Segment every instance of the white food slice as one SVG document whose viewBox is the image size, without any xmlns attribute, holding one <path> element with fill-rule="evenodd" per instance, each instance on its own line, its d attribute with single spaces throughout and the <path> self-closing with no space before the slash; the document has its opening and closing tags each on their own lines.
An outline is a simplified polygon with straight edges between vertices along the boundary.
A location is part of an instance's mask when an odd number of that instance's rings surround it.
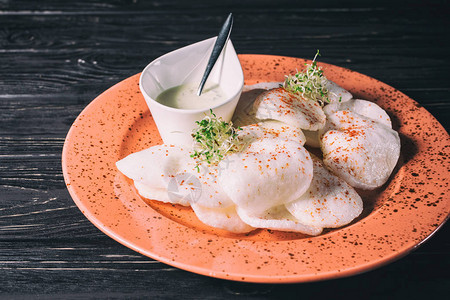
<svg viewBox="0 0 450 300">
<path fill-rule="evenodd" d="M 349 101 L 353 97 L 351 93 L 341 87 L 334 82 L 330 80 L 327 80 L 327 84 L 325 86 L 328 91 L 328 97 L 330 101 L 330 103 L 337 103 L 341 102 L 341 103 Z"/>
<path fill-rule="evenodd" d="M 178 174 L 187 173 L 192 167 L 189 162 L 190 158 L 188 149 L 170 145 L 158 145 L 129 155 L 116 163 L 116 165 L 120 172 L 134 181 L 139 193 L 146 198 L 188 206 L 189 202 L 186 197 L 169 197 L 167 190 L 169 183 L 173 181 Z M 163 191 L 166 191 L 165 196 Z M 186 187 L 183 188 L 187 191 Z"/>
<path fill-rule="evenodd" d="M 322 135 L 321 142 L 321 146 L 324 164 L 337 175 L 343 179 L 352 186 L 363 189 L 374 189 L 382 185 L 387 181 L 397 162 L 400 154 L 400 139 L 398 133 L 387 126 L 358 114 L 348 111 L 338 111 L 328 116 L 327 131 Z"/>
<path fill-rule="evenodd" d="M 221 171 L 220 167 L 214 166 L 209 166 L 205 164 L 199 166 L 199 173 L 194 167 L 191 171 L 193 175 L 197 178 L 200 185 L 201 194 L 194 199 L 190 201 L 191 205 L 195 203 L 208 208 L 223 208 L 235 205 L 234 204 L 218 183 L 218 177 Z"/>
<path fill-rule="evenodd" d="M 267 121 L 262 121 L 256 124 L 244 126 L 238 133 L 245 143 L 252 143 L 255 139 L 268 138 L 279 138 L 292 140 L 304 145 L 306 139 L 304 134 L 302 130 L 293 126 L 274 120 L 265 120 Z"/>
<path fill-rule="evenodd" d="M 257 96 L 269 89 L 281 87 L 282 82 L 263 82 L 251 85 L 245 85 L 244 87 L 232 119 L 233 124 L 238 127 L 241 127 L 258 123 L 259 121 L 255 116 L 253 109 L 253 104 Z"/>
<path fill-rule="evenodd" d="M 165 203 L 169 203 L 178 204 L 185 206 L 189 206 L 190 204 L 187 197 L 178 197 L 177 199 L 169 197 L 169 194 L 166 188 L 156 188 L 147 186 L 144 184 L 140 182 L 136 181 L 134 181 L 134 185 L 138 192 L 141 196 L 148 199 L 160 201 Z"/>
<path fill-rule="evenodd" d="M 196 203 L 192 203 L 192 207 L 195 213 L 199 220 L 208 225 L 213 227 L 227 230 L 231 232 L 238 233 L 246 233 L 251 231 L 255 229 L 255 228 L 242 221 L 238 215 L 236 211 L 235 205 L 224 208 L 210 208 L 202 206 Z"/>
<path fill-rule="evenodd" d="M 391 120 L 388 114 L 381 107 L 374 103 L 370 101 L 359 99 L 353 99 L 346 102 L 338 103 L 333 103 L 325 106 L 324 111 L 326 115 L 330 115 L 338 111 L 346 110 L 349 111 L 354 112 L 381 123 L 391 128 L 392 128 Z"/>
<path fill-rule="evenodd" d="M 315 101 L 304 99 L 300 96 L 289 92 L 282 88 L 275 88 L 262 93 L 256 99 L 253 106 L 256 118 L 263 120 L 269 120 L 267 119 L 277 120 L 299 128 L 313 131 L 321 128 L 325 125 L 326 117 L 320 105 Z"/>
<path fill-rule="evenodd" d="M 185 205 L 186 206 L 196 202 L 206 207 L 227 207 L 233 205 L 233 202 L 221 188 L 217 181 L 218 169 L 212 167 L 202 166 L 197 170 L 195 161 L 190 156 L 189 150 L 178 146 L 158 145 L 129 155 L 116 163 L 117 168 L 126 176 L 133 180 L 138 191 L 143 197 L 169 203 Z"/>
<path fill-rule="evenodd" d="M 261 213 L 271 208 L 291 201 L 296 199 L 306 191 L 311 181 L 313 172 L 313 165 L 308 151 L 299 143 L 291 140 L 287 140 L 270 138 L 264 138 L 256 140 L 240 153 L 234 153 L 227 156 L 219 165 L 223 167 L 219 177 L 219 183 L 234 203 L 252 213 Z"/>
<path fill-rule="evenodd" d="M 262 128 L 265 136 L 269 134 L 277 138 L 285 138 L 290 139 L 296 141 L 302 145 L 304 145 L 306 141 L 306 138 L 303 132 L 300 128 L 278 121 L 274 120 L 268 120 L 264 121 L 260 121 L 257 125 Z"/>
<path fill-rule="evenodd" d="M 309 189 L 298 199 L 285 205 L 289 212 L 304 224 L 317 227 L 328 228 L 335 228 L 343 226 L 349 223 L 361 213 L 363 208 L 363 203 L 361 198 L 355 190 L 347 183 L 327 170 L 319 159 L 312 155 L 314 167 L 314 175 Z"/>
<path fill-rule="evenodd" d="M 254 227 L 261 228 L 265 228 L 275 230 L 290 231 L 299 232 L 310 235 L 314 236 L 319 234 L 322 232 L 322 228 L 303 224 L 297 219 L 286 209 L 284 205 L 274 207 L 264 213 L 258 214 L 249 213 L 248 211 L 242 208 L 238 207 L 237 210 L 238 214 L 243 221 L 248 224 Z"/>
<path fill-rule="evenodd" d="M 182 172 L 187 172 L 190 167 L 190 158 L 189 149 L 171 145 L 157 145 L 141 151 L 131 154 L 115 163 L 117 167 L 124 175 L 134 180 L 138 181 L 150 187 L 159 188 L 166 187 L 170 180 L 176 175 Z"/>
</svg>

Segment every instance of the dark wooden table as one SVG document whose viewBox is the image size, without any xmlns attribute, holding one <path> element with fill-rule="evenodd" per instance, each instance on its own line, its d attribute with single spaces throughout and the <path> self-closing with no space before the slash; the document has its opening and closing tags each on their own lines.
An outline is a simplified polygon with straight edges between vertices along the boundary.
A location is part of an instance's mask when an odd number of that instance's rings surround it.
<svg viewBox="0 0 450 300">
<path fill-rule="evenodd" d="M 176 269 L 143 256 L 121 245 L 102 233 L 88 221 L 75 205 L 66 189 L 61 170 L 61 152 L 65 137 L 73 121 L 88 103 L 113 84 L 141 71 L 148 62 L 165 53 L 180 47 L 215 35 L 228 13 L 233 11 L 235 18 L 232 40 L 238 53 L 271 54 L 311 58 L 318 48 L 322 54 L 321 61 L 352 69 L 378 79 L 395 87 L 417 101 L 433 114 L 448 131 L 450 115 L 449 56 L 450 21 L 448 1 L 304 1 L 301 5 L 293 1 L 232 1 L 215 4 L 211 1 L 159 1 L 119 0 L 97 1 L 44 1 L 0 1 L 0 297 L 37 298 L 177 298 L 288 298 L 319 299 L 327 297 L 390 298 L 399 299 L 403 297 L 435 299 L 450 292 L 450 256 L 449 225 L 445 226 L 416 251 L 389 265 L 353 277 L 313 283 L 284 285 L 241 284 L 202 276 Z M 448 180 L 450 174 L 442 174 L 443 180 Z"/>
</svg>

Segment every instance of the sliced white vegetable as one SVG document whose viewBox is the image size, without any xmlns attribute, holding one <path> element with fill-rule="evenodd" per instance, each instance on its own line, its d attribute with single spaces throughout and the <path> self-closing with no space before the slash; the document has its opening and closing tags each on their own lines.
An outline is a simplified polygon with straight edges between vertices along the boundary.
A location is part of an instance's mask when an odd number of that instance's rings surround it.
<svg viewBox="0 0 450 300">
<path fill-rule="evenodd" d="M 314 164 L 314 173 L 312 182 L 308 190 L 298 199 L 285 205 L 289 212 L 304 224 L 317 227 L 330 228 L 334 228 L 343 226 L 349 223 L 361 213 L 363 208 L 363 203 L 361 198 L 353 188 L 343 180 L 338 177 L 327 170 L 320 160 L 316 156 L 311 156 Z"/>
<path fill-rule="evenodd" d="M 320 105 L 315 101 L 304 99 L 300 96 L 289 92 L 282 88 L 278 88 L 265 91 L 257 97 L 253 107 L 254 109 L 256 118 L 263 120 L 277 120 L 302 129 L 311 130 L 317 130 L 323 127 L 326 121 L 326 117 Z"/>
<path fill-rule="evenodd" d="M 163 188 L 159 188 L 149 187 L 142 183 L 137 181 L 134 181 L 135 188 L 136 188 L 139 194 L 143 197 L 148 199 L 155 200 L 166 203 L 179 204 L 185 206 L 190 206 L 189 200 L 188 197 L 169 197 L 169 194 L 166 188 L 162 189 Z"/>
<path fill-rule="evenodd" d="M 219 177 L 219 183 L 234 203 L 252 213 L 261 213 L 271 208 L 294 200 L 301 196 L 308 188 L 312 178 L 313 170 L 313 166 L 312 161 L 308 152 L 300 143 L 289 140 L 268 138 L 254 140 L 243 152 L 230 154 L 225 160 L 220 163 L 223 169 Z"/>
<path fill-rule="evenodd" d="M 212 208 L 204 207 L 198 204 L 193 203 L 192 207 L 195 213 L 199 220 L 208 225 L 213 227 L 227 230 L 231 232 L 238 233 L 246 233 L 251 231 L 255 229 L 255 228 L 243 222 L 236 212 L 236 208 L 235 205 L 224 208 Z"/>
<path fill-rule="evenodd" d="M 220 170 L 216 168 L 203 165 L 197 170 L 195 161 L 190 156 L 189 150 L 177 146 L 159 145 L 129 155 L 116 163 L 119 170 L 126 176 L 133 180 L 138 191 L 145 198 L 168 202 L 175 204 L 188 205 L 196 202 L 206 207 L 227 207 L 233 205 L 233 202 L 221 188 L 217 182 L 217 175 Z"/>
<path fill-rule="evenodd" d="M 346 102 L 329 104 L 324 107 L 324 111 L 326 115 L 330 115 L 337 111 L 347 110 L 348 111 L 354 112 L 381 123 L 391 128 L 392 128 L 391 120 L 388 114 L 381 107 L 374 103 L 370 101 L 359 99 L 353 99 Z"/>
<path fill-rule="evenodd" d="M 324 164 L 337 175 L 354 187 L 365 189 L 374 189 L 381 186 L 387 181 L 397 162 L 400 154 L 400 139 L 398 133 L 387 126 L 381 123 L 349 111 L 338 111 L 328 116 L 327 131 L 322 135 L 321 142 Z"/>
<path fill-rule="evenodd" d="M 328 91 L 328 96 L 330 103 L 337 103 L 341 102 L 342 103 L 348 101 L 352 98 L 352 94 L 338 85 L 334 82 L 330 80 L 327 80 L 327 84 L 325 86 Z"/>
<path fill-rule="evenodd" d="M 304 145 L 306 139 L 304 134 L 302 130 L 291 125 L 286 124 L 275 120 L 269 120 L 265 121 L 262 121 L 252 125 L 243 126 L 241 131 L 238 131 L 239 137 L 246 143 L 252 143 L 255 139 L 268 138 L 274 138 L 289 139 Z"/>
<path fill-rule="evenodd" d="M 251 213 L 244 209 L 238 207 L 237 210 L 238 214 L 243 221 L 248 224 L 254 227 L 260 228 L 264 228 L 276 230 L 299 232 L 310 235 L 314 236 L 319 234 L 323 231 L 321 227 L 316 227 L 308 225 L 301 223 L 282 205 L 280 206 L 274 207 L 264 213 L 258 214 Z"/>
</svg>

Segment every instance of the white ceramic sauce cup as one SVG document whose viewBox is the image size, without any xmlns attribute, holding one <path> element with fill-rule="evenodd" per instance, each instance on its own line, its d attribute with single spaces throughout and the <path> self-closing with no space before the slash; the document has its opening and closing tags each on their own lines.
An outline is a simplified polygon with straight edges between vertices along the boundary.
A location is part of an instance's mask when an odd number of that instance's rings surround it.
<svg viewBox="0 0 450 300">
<path fill-rule="evenodd" d="M 211 53 L 216 37 L 214 37 L 179 49 L 166 54 L 152 61 L 142 72 L 139 83 L 141 92 L 144 97 L 164 143 L 185 146 L 193 146 L 192 131 L 198 126 L 194 123 L 204 118 L 212 110 L 218 117 L 222 117 L 227 122 L 231 120 L 243 88 L 244 82 L 243 72 L 235 50 L 230 39 L 222 52 L 210 74 L 208 82 L 218 83 L 227 96 L 225 100 L 213 107 L 207 107 L 195 110 L 174 108 L 161 104 L 155 100 L 159 94 L 168 89 L 189 82 L 199 83 L 206 67 L 207 61 Z"/>
</svg>

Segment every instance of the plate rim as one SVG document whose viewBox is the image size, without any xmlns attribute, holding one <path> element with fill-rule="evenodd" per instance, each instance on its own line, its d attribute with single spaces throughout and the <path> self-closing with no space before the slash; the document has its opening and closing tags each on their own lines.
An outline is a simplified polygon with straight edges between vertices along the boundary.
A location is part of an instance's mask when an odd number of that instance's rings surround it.
<svg viewBox="0 0 450 300">
<path fill-rule="evenodd" d="M 316 281 L 349 276 L 359 274 L 383 266 L 404 256 L 421 245 L 437 232 L 446 222 L 449 218 L 449 214 L 444 218 L 440 224 L 436 227 L 424 238 L 419 242 L 411 245 L 395 253 L 391 253 L 389 257 L 385 256 L 377 260 L 373 260 L 364 265 L 360 265 L 340 271 L 332 271 L 313 275 L 309 274 L 280 276 L 276 277 L 268 275 L 267 276 L 246 274 L 237 274 L 225 276 L 225 273 L 211 273 L 211 269 L 199 267 L 177 262 L 150 252 L 137 246 L 133 243 L 117 234 L 110 228 L 105 226 L 96 218 L 88 212 L 88 208 L 84 205 L 83 200 L 79 198 L 70 178 L 68 161 L 69 141 L 72 137 L 77 129 L 77 124 L 82 122 L 82 117 L 90 112 L 96 103 L 103 101 L 103 97 L 110 91 L 119 87 L 126 81 L 139 78 L 140 72 L 119 82 L 106 90 L 89 103 L 76 118 L 69 130 L 64 143 L 62 154 L 62 165 L 64 180 L 72 198 L 78 207 L 87 218 L 91 222 L 104 233 L 120 243 L 135 251 L 169 265 L 192 272 L 213 277 L 231 280 L 251 282 L 268 283 L 292 283 Z M 308 60 L 300 58 L 284 56 L 257 54 L 240 54 L 238 58 L 243 59 L 254 57 L 271 60 L 284 58 L 291 59 Z M 330 66 L 352 72 L 358 76 L 362 76 L 395 90 L 396 89 L 374 78 L 342 67 L 324 63 L 319 63 L 319 65 Z M 401 92 L 399 92 L 411 102 L 417 104 L 417 102 Z M 434 118 L 427 110 L 429 117 Z M 441 124 L 437 122 L 442 128 L 445 132 L 445 130 Z M 245 275 L 244 279 L 241 278 Z"/>
</svg>

